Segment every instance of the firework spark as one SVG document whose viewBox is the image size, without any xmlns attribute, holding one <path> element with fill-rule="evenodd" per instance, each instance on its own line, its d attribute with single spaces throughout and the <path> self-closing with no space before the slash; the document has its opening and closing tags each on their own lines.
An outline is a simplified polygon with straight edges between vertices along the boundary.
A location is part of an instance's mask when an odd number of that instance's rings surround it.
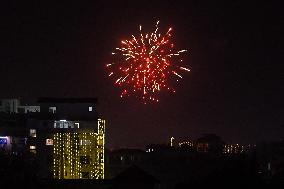
<svg viewBox="0 0 284 189">
<path fill-rule="evenodd" d="M 173 78 L 177 81 L 182 78 L 181 71 L 190 71 L 190 69 L 183 66 L 177 65 L 183 61 L 178 58 L 180 54 L 186 52 L 187 50 L 174 51 L 174 45 L 171 41 L 172 32 L 172 28 L 169 28 L 167 32 L 163 35 L 157 33 L 159 28 L 158 29 L 159 20 L 156 24 L 156 28 L 154 32 L 150 34 L 143 34 L 141 25 L 139 26 L 140 34 L 136 38 L 133 34 L 131 39 L 121 41 L 121 46 L 111 53 L 115 58 L 115 62 L 106 65 L 109 72 L 108 76 L 114 77 L 115 84 L 122 88 L 121 97 L 132 95 L 142 98 L 145 103 L 149 100 L 158 102 L 158 96 L 161 91 L 165 90 L 175 92 L 174 88 L 170 84 L 169 80 Z"/>
</svg>

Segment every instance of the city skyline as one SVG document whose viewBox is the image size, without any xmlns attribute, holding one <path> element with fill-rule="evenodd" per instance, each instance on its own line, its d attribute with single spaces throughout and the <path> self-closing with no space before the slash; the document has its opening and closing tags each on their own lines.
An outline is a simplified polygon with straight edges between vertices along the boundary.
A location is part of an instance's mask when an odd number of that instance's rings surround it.
<svg viewBox="0 0 284 189">
<path fill-rule="evenodd" d="M 1 46 L 0 83 L 1 87 L 0 98 L 22 97 L 29 102 L 38 97 L 98 97 L 98 108 L 107 122 L 106 135 L 107 147 L 142 147 L 150 143 L 165 143 L 173 136 L 177 139 L 195 139 L 205 133 L 215 133 L 229 143 L 256 143 L 263 140 L 277 140 L 283 138 L 283 98 L 284 94 L 281 58 L 281 44 L 283 28 L 280 23 L 283 18 L 277 5 L 269 4 L 244 4 L 240 2 L 220 4 L 214 2 L 207 4 L 187 2 L 158 2 L 142 5 L 123 1 L 114 3 L 106 2 L 98 2 L 91 4 L 65 4 L 45 2 L 32 3 L 22 2 L 16 4 L 5 2 L 1 12 L 5 15 L 1 33 Z M 120 98 L 118 90 L 109 79 L 104 66 L 111 61 L 111 52 L 123 39 L 137 31 L 137 27 L 140 23 L 148 30 L 153 30 L 153 25 L 157 20 L 161 20 L 161 27 L 163 31 L 170 26 L 174 28 L 175 35 L 174 39 L 177 46 L 188 49 L 188 53 L 184 59 L 185 64 L 191 67 L 191 72 L 184 77 L 177 87 L 176 93 L 162 95 L 159 103 L 145 105 L 134 98 Z"/>
</svg>

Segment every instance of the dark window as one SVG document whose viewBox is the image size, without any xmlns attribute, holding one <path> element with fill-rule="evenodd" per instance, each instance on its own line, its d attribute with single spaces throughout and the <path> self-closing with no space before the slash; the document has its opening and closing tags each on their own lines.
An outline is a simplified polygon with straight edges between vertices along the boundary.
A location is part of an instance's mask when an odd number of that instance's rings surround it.
<svg viewBox="0 0 284 189">
<path fill-rule="evenodd" d="M 90 156 L 80 156 L 80 163 L 83 164 L 89 164 L 90 162 Z"/>
<path fill-rule="evenodd" d="M 82 178 L 87 179 L 89 178 L 89 172 L 82 172 Z"/>
<path fill-rule="evenodd" d="M 23 108 L 18 108 L 18 112 L 21 113 L 25 113 L 25 109 Z M 1 103 L 0 105 L 1 107 Z"/>
<path fill-rule="evenodd" d="M 53 162 L 53 155 L 48 155 L 47 158 L 47 162 L 50 166 Z"/>
</svg>

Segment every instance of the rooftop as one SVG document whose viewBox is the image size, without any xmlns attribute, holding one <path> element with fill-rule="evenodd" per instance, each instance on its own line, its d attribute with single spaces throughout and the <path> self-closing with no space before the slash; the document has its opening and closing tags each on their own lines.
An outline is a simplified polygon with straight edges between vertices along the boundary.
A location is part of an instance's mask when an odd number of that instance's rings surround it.
<svg viewBox="0 0 284 189">
<path fill-rule="evenodd" d="M 97 98 L 60 98 L 46 97 L 43 97 L 39 98 L 37 102 L 40 103 L 97 103 Z"/>
</svg>

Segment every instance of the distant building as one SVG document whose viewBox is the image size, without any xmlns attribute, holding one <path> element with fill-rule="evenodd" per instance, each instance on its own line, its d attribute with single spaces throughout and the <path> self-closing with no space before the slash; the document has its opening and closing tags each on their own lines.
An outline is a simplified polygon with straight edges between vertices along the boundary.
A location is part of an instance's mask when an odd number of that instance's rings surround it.
<svg viewBox="0 0 284 189">
<path fill-rule="evenodd" d="M 105 168 L 106 170 L 106 178 L 112 178 L 128 167 L 134 164 L 136 165 L 141 163 L 145 161 L 146 159 L 146 155 L 145 151 L 138 149 L 117 149 L 119 150 L 107 151 L 106 154 Z"/>
<path fill-rule="evenodd" d="M 16 98 L 12 98 L 10 99 L 1 99 L 0 102 L 0 112 L 11 113 L 23 113 L 36 112 L 40 112 L 40 106 L 32 105 L 33 106 L 24 105 L 20 105 L 20 99 Z"/>
<path fill-rule="evenodd" d="M 146 145 L 146 152 L 152 152 L 156 153 L 165 152 L 170 152 L 174 150 L 175 148 L 174 146 L 170 146 L 170 144 L 148 144 L 150 145 Z"/>
<path fill-rule="evenodd" d="M 225 143 L 220 137 L 214 134 L 205 134 L 205 135 L 201 137 L 196 140 L 196 148 L 197 152 L 207 152 L 215 154 L 220 154 L 224 151 L 223 150 Z"/>
<path fill-rule="evenodd" d="M 184 148 L 182 147 L 187 148 L 193 148 L 194 147 L 194 143 L 191 141 L 182 141 L 184 142 L 179 142 L 179 147 Z"/>
<path fill-rule="evenodd" d="M 209 150 L 209 143 L 207 142 L 198 142 L 196 146 L 197 150 L 197 152 L 208 152 Z"/>
<path fill-rule="evenodd" d="M 6 153 L 4 154 L 11 155 L 11 154 L 18 155 L 23 155 L 27 151 L 28 133 L 28 129 L 26 126 L 26 116 L 21 115 L 17 113 L 10 113 L 0 112 L 0 149 Z"/>
<path fill-rule="evenodd" d="M 0 104 L 0 112 L 13 113 L 18 113 L 18 107 L 20 104 L 20 100 L 18 99 L 1 99 Z"/>
<path fill-rule="evenodd" d="M 245 152 L 245 147 L 243 145 L 235 144 L 225 144 L 224 146 L 223 153 L 226 154 L 240 154 Z"/>
<path fill-rule="evenodd" d="M 20 105 L 22 106 L 18 106 L 18 113 L 31 113 L 40 112 L 40 106 L 30 105 L 32 106 L 28 106 Z"/>
</svg>

